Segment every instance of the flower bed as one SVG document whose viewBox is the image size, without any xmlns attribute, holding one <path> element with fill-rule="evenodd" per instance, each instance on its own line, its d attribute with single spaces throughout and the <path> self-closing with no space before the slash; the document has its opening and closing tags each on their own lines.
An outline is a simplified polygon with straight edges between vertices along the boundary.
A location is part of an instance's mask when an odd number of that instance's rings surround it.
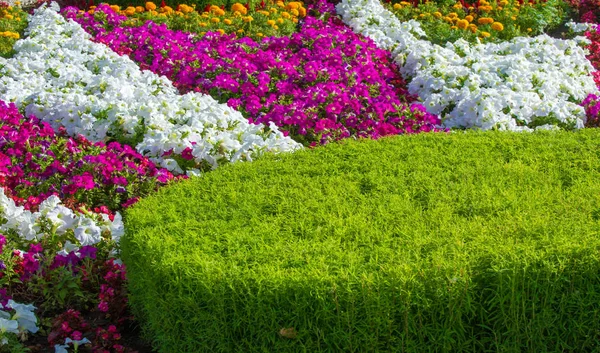
<svg viewBox="0 0 600 353">
<path fill-rule="evenodd" d="M 7 57 L 13 54 L 13 49 L 14 44 L 21 36 L 27 25 L 26 14 L 20 8 L 9 6 L 0 1 L 0 57 Z"/>
<path fill-rule="evenodd" d="M 55 8 L 44 8 L 31 17 L 28 37 L 15 45 L 16 54 L 10 59 L 0 59 L 0 99 L 13 102 L 29 113 L 57 128 L 63 127 L 70 136 L 81 135 L 92 141 L 102 141 L 109 138 L 134 146 L 141 153 L 162 166 L 176 173 L 195 173 L 216 168 L 220 163 L 240 160 L 249 160 L 265 151 L 290 151 L 299 147 L 294 141 L 285 137 L 273 126 L 268 128 L 260 124 L 250 124 L 237 112 L 205 95 L 194 93 L 179 95 L 168 79 L 142 70 L 127 58 L 119 56 L 104 45 L 93 43 L 79 25 L 64 19 Z"/>
<path fill-rule="evenodd" d="M 296 140 L 306 144 L 325 143 L 347 137 L 376 137 L 394 134 L 434 130 L 439 121 L 436 117 L 426 113 L 420 104 L 407 104 L 413 97 L 407 97 L 398 71 L 388 59 L 388 53 L 375 47 L 373 43 L 353 33 L 350 29 L 333 18 L 324 21 L 310 15 L 306 17 L 298 32 L 289 37 L 267 38 L 258 43 L 248 38 L 238 39 L 233 36 L 223 36 L 216 32 L 207 34 L 202 38 L 191 36 L 186 32 L 172 31 L 161 25 L 146 22 L 143 26 L 131 28 L 127 25 L 126 17 L 117 15 L 109 6 L 97 7 L 94 14 L 79 14 L 74 8 L 66 9 L 66 16 L 75 19 L 94 35 L 96 41 L 107 44 L 117 52 L 127 54 L 144 68 L 172 79 L 181 92 L 198 91 L 206 93 L 240 111 L 253 123 L 275 124 Z M 321 1 L 315 10 L 324 13 L 333 13 L 333 6 Z"/>
<path fill-rule="evenodd" d="M 409 91 L 422 99 L 429 112 L 442 115 L 445 127 L 453 127 L 490 129 L 495 128 L 520 131 L 541 128 L 561 127 L 567 129 L 584 127 L 585 111 L 579 104 L 587 95 L 598 91 L 591 74 L 594 69 L 586 58 L 581 44 L 585 43 L 584 39 L 562 40 L 543 35 L 531 38 L 517 38 L 503 43 L 471 45 L 462 39 L 442 47 L 418 38 L 426 35 L 417 21 L 401 22 L 377 0 L 344 0 L 336 7 L 344 20 L 357 31 L 371 37 L 380 47 L 392 50 L 403 74 L 410 78 Z"/>
<path fill-rule="evenodd" d="M 464 39 L 472 43 L 480 42 L 500 42 L 522 36 L 538 35 L 561 25 L 568 14 L 568 6 L 563 0 L 531 0 L 527 1 L 519 0 L 505 0 L 489 2 L 485 0 L 471 1 L 462 0 L 454 2 L 439 1 L 409 2 L 402 1 L 386 6 L 402 21 L 417 19 L 431 42 L 442 45 L 448 42 L 453 42 L 460 38 Z"/>
<path fill-rule="evenodd" d="M 132 6 L 122 9 L 117 5 L 110 6 L 112 10 L 129 18 L 123 25 L 130 25 L 134 26 L 142 24 L 149 20 L 157 24 L 166 23 L 170 29 L 204 34 L 208 31 L 218 32 L 222 34 L 229 33 L 234 33 L 240 38 L 249 37 L 256 40 L 266 36 L 288 36 L 297 31 L 298 20 L 306 16 L 306 10 L 300 2 L 291 1 L 287 3 L 281 2 L 268 6 L 263 2 L 260 9 L 252 11 L 240 3 L 235 3 L 231 6 L 230 11 L 226 11 L 224 6 L 219 7 L 215 5 L 196 10 L 194 5 L 190 6 L 181 4 L 174 9 L 168 6 L 158 7 L 153 2 L 147 2 L 144 7 L 140 6 Z M 91 7 L 87 14 L 95 14 L 96 5 Z"/>
</svg>

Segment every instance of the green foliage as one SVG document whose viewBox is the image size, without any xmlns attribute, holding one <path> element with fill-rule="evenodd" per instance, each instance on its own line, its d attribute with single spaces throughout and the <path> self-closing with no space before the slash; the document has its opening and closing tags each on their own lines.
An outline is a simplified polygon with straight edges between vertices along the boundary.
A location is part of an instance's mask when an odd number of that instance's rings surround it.
<svg viewBox="0 0 600 353">
<path fill-rule="evenodd" d="M 424 134 L 369 141 L 351 141 L 287 155 L 267 156 L 252 163 L 238 163 L 166 188 L 126 210 L 127 233 L 122 241 L 122 256 L 128 270 L 130 299 L 135 314 L 144 322 L 146 335 L 161 352 L 599 352 L 600 334 L 600 129 L 575 132 L 546 132 L 534 133 L 482 132 Z"/>
</svg>

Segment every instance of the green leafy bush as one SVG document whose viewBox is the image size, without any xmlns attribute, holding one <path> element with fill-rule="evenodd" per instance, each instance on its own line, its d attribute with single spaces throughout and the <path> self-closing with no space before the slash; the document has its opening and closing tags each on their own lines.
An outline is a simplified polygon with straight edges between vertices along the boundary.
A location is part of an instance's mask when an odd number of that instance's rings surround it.
<svg viewBox="0 0 600 353">
<path fill-rule="evenodd" d="M 131 305 L 160 352 L 587 352 L 600 351 L 600 130 L 575 132 L 426 134 L 369 141 L 353 141 L 285 155 L 267 156 L 252 163 L 234 164 L 161 190 L 126 211 L 127 234 L 122 241 L 122 255 L 128 270 Z"/>
</svg>

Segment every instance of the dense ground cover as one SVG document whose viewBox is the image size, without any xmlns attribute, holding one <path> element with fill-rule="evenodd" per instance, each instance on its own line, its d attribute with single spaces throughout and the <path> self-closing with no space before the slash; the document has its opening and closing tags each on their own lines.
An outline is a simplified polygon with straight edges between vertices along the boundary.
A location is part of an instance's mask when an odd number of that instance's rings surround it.
<svg viewBox="0 0 600 353">
<path fill-rule="evenodd" d="M 570 10 L 553 0 L 544 4 L 506 1 L 401 3 L 345 0 L 336 9 L 328 2 L 168 3 L 127 3 L 63 9 L 63 14 L 78 23 L 63 19 L 54 7 L 29 14 L 0 2 L 0 100 L 0 142 L 0 351 L 60 352 L 150 352 L 130 329 L 149 318 L 138 305 L 139 322 L 127 311 L 127 288 L 144 282 L 127 281 L 119 242 L 128 221 L 120 212 L 174 179 L 206 172 L 233 161 L 251 161 L 263 155 L 356 138 L 461 128 L 526 130 L 598 126 L 600 107 L 598 95 L 598 30 L 591 24 L 563 23 L 567 12 L 577 21 L 595 22 L 598 16 L 596 0 L 569 1 Z M 377 295 L 359 288 L 344 295 L 367 309 L 353 309 L 336 316 L 327 310 L 312 313 L 310 324 L 335 328 L 328 336 L 285 324 L 241 340 L 240 346 L 270 346 L 291 351 L 316 344 L 354 344 L 346 350 L 387 349 L 404 339 L 406 351 L 413 342 L 416 351 L 453 349 L 458 340 L 471 350 L 560 351 L 574 346 L 583 351 L 596 349 L 581 332 L 597 330 L 586 315 L 577 316 L 576 310 L 598 311 L 584 299 L 571 302 L 594 272 L 594 257 L 585 255 L 578 271 L 568 262 L 558 272 L 569 275 L 573 289 L 543 287 L 556 278 L 544 271 L 554 264 L 546 251 L 503 257 L 520 276 L 491 278 L 493 271 L 461 283 L 531 283 L 524 293 L 548 300 L 531 306 L 503 301 L 484 313 L 463 311 L 439 326 L 422 324 L 444 314 L 443 300 L 454 300 L 459 293 L 452 276 L 447 283 L 433 272 L 422 302 L 413 297 L 420 327 L 403 323 L 404 332 L 372 333 L 382 323 L 362 315 L 380 310 L 394 316 L 402 307 L 386 310 L 386 300 L 367 306 Z M 234 335 L 251 332 L 235 323 L 206 340 L 190 335 L 175 338 L 151 329 L 147 339 L 165 343 L 177 339 L 196 347 L 196 343 L 230 349 Z M 560 165 L 561 156 L 553 165 L 564 192 L 571 192 L 579 177 L 595 171 L 576 156 Z M 494 207 L 459 198 L 451 215 L 472 221 Z M 429 193 L 423 185 L 407 183 L 403 195 L 423 209 L 419 215 L 430 213 Z M 593 131 L 579 134 L 534 141 L 571 150 L 571 140 L 592 148 Z M 526 153 L 520 135 L 499 144 L 516 146 L 505 159 L 506 165 L 517 156 L 525 168 L 538 162 Z M 509 328 L 490 338 L 490 330 L 467 326 L 484 318 Z M 285 230 L 323 234 L 323 227 L 297 221 Z M 483 297 L 489 306 L 493 299 L 465 290 L 474 305 L 458 303 L 457 307 L 474 309 Z M 201 308 L 227 318 L 242 314 L 223 311 L 226 295 L 218 305 Z M 553 319 L 564 321 L 570 332 L 542 331 Z M 523 220 L 526 230 L 548 227 L 544 218 Z M 240 259 L 241 252 L 216 254 L 211 263 Z M 449 295 L 432 298 L 431 288 L 440 283 L 450 287 Z M 273 217 L 280 206 L 269 204 L 257 211 L 256 216 Z M 490 143 L 500 149 L 492 136 L 474 134 L 473 145 Z M 516 227 L 499 229 L 510 238 L 531 234 Z M 523 266 L 518 260 L 546 259 L 548 267 Z M 268 289 L 301 288 L 302 281 L 282 282 Z M 293 316 L 291 322 L 307 312 L 301 305 L 278 318 Z M 358 186 L 365 195 L 372 191 L 372 180 L 361 178 Z M 562 32 L 586 31 L 586 36 L 564 41 Z M 382 167 L 394 159 L 383 153 L 373 157 Z M 441 233 L 472 234 L 453 224 Z M 505 206 L 521 196 L 499 192 Z M 553 249 L 570 251 L 558 233 Z M 552 37 L 532 35 L 560 24 Z M 553 190 L 552 180 L 540 178 L 540 190 Z M 265 311 L 255 319 L 268 322 L 275 311 Z M 361 263 L 342 260 L 343 256 L 328 259 L 337 265 Z M 328 300 L 327 295 L 306 296 L 306 302 Z M 532 249 L 551 238 L 538 236 L 531 244 Z M 240 305 L 262 305 L 247 298 L 236 301 Z M 299 260 L 284 270 L 310 266 Z M 519 321 L 517 313 L 544 321 Z M 543 310 L 546 304 L 555 303 L 555 314 Z M 427 250 L 423 256 L 446 264 Z M 413 154 L 427 156 L 426 144 Z M 340 229 L 362 228 L 358 221 Z M 503 41 L 519 33 L 530 36 Z M 394 272 L 380 270 L 377 279 Z M 478 45 L 476 37 L 492 43 Z M 597 162 L 587 153 L 589 166 Z M 273 249 L 255 248 L 265 254 Z M 235 223 L 222 226 L 227 232 Z"/>
<path fill-rule="evenodd" d="M 598 155 L 600 131 L 586 130 L 575 133 L 483 133 L 431 134 L 346 143 L 225 167 L 199 179 L 189 180 L 162 190 L 127 210 L 127 233 L 122 248 L 128 268 L 132 303 L 160 352 L 243 351 L 327 352 L 332 351 L 484 352 L 501 351 L 528 352 L 593 351 L 598 349 L 600 244 L 598 218 L 600 162 Z"/>
</svg>

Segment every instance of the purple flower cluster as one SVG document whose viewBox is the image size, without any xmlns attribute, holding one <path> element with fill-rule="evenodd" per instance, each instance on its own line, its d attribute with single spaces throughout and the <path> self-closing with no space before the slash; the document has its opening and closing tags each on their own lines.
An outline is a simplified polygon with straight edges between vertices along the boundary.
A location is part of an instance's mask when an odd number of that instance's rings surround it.
<svg viewBox="0 0 600 353">
<path fill-rule="evenodd" d="M 152 162 L 135 151 L 131 147 L 114 142 L 108 144 L 100 143 L 94 144 L 82 137 L 70 138 L 63 132 L 56 133 L 49 124 L 40 121 L 34 117 L 27 118 L 21 115 L 15 105 L 0 101 L 0 186 L 18 204 L 34 211 L 41 202 L 51 195 L 56 195 L 69 207 L 87 206 L 109 214 L 129 205 L 140 196 L 145 195 L 173 179 L 173 175 L 165 169 L 157 168 Z"/>
<path fill-rule="evenodd" d="M 335 16 L 334 5 L 321 1 L 309 8 L 308 12 L 326 14 L 327 21 L 308 15 L 302 22 L 298 32 L 289 37 L 268 37 L 258 43 L 249 38 L 237 39 L 235 35 L 222 35 L 216 32 L 210 32 L 203 36 L 168 29 L 165 24 L 158 25 L 150 21 L 139 27 L 128 27 L 124 22 L 127 18 L 119 15 L 106 5 L 98 6 L 94 15 L 79 12 L 74 8 L 66 8 L 63 15 L 78 22 L 100 42 L 107 45 L 120 54 L 129 56 L 143 68 L 170 78 L 182 93 L 192 91 L 206 93 L 240 111 L 253 123 L 274 123 L 298 141 L 310 145 L 321 144 L 347 137 L 366 137 L 377 138 L 381 136 L 435 130 L 440 121 L 438 117 L 430 114 L 419 104 L 409 104 L 414 98 L 407 94 L 404 82 L 388 52 L 377 48 L 371 40 L 355 33 Z"/>
</svg>

